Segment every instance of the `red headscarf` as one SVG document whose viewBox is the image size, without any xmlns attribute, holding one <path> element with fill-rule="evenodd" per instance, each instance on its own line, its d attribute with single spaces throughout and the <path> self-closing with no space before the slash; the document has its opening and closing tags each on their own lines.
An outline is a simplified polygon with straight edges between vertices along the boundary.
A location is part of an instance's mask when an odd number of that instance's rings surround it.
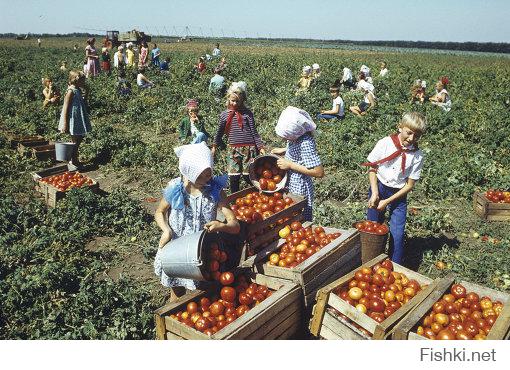
<svg viewBox="0 0 510 370">
<path fill-rule="evenodd" d="M 236 115 L 238 125 L 242 130 L 243 126 L 243 117 L 241 113 L 240 113 L 238 109 L 231 106 L 229 106 L 228 109 L 228 115 L 226 124 L 225 129 L 225 131 L 228 135 L 230 131 L 231 126 L 234 115 Z"/>
</svg>

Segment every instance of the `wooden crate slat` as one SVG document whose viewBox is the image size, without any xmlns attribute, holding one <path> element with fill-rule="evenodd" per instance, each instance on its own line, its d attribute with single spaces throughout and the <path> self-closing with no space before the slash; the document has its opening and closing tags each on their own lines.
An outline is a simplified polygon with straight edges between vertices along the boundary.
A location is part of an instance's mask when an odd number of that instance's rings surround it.
<svg viewBox="0 0 510 370">
<path fill-rule="evenodd" d="M 318 274 L 316 278 L 310 281 L 305 285 L 303 287 L 305 298 L 305 305 L 308 306 L 315 301 L 317 290 L 323 286 L 335 280 L 349 272 L 361 264 L 361 248 L 357 249 L 352 249 L 327 268 Z M 358 256 L 360 257 L 359 259 L 355 258 Z"/>
<path fill-rule="evenodd" d="M 296 321 L 301 322 L 301 302 L 297 300 L 285 307 L 282 307 L 282 310 L 269 319 L 268 321 L 261 325 L 254 331 L 242 339 L 275 339 L 286 330 L 292 327 Z"/>
<path fill-rule="evenodd" d="M 271 295 L 275 299 L 271 300 L 266 299 L 256 307 L 252 309 L 229 325 L 228 325 L 213 335 L 213 337 L 220 339 L 242 339 L 270 319 L 284 307 L 301 298 L 299 286 L 288 284 Z M 238 325 L 233 325 L 236 321 Z"/>
<path fill-rule="evenodd" d="M 324 318 L 321 330 L 321 336 L 323 331 L 323 328 L 325 328 L 336 337 L 338 337 L 334 339 L 351 340 L 361 340 L 365 339 L 364 337 L 343 323 L 328 312 L 326 312 Z"/>
<path fill-rule="evenodd" d="M 371 333 L 374 333 L 377 325 L 377 322 L 359 311 L 354 307 L 350 305 L 335 294 L 329 294 L 328 304 L 346 316 L 351 320 L 355 322 Z"/>
<path fill-rule="evenodd" d="M 165 319 L 165 326 L 169 332 L 171 332 L 184 338 L 190 340 L 207 340 L 211 338 L 203 333 L 182 323 L 177 320 L 169 317 L 171 316 L 167 316 L 163 319 Z"/>
<path fill-rule="evenodd" d="M 507 339 L 510 334 L 510 306 L 507 302 L 503 307 L 503 309 L 487 336 L 487 340 Z"/>
<path fill-rule="evenodd" d="M 185 338 L 181 337 L 170 332 L 167 332 L 166 335 L 166 339 L 169 340 L 185 340 Z M 163 339 L 165 339 L 164 337 Z"/>
<path fill-rule="evenodd" d="M 280 335 L 273 339 L 281 340 L 284 340 L 291 339 L 298 333 L 302 326 L 301 322 L 297 321 L 293 321 L 293 324 L 285 330 Z"/>
<path fill-rule="evenodd" d="M 320 328 L 320 332 L 318 336 L 327 340 L 342 340 L 345 339 L 339 336 L 325 325 L 322 325 Z"/>
<path fill-rule="evenodd" d="M 418 334 L 413 332 L 409 332 L 409 335 L 407 339 L 412 340 L 427 340 L 429 339 Z M 404 338 L 403 338 L 401 339 L 406 339 Z M 393 339 L 395 339 L 394 337 Z"/>
<path fill-rule="evenodd" d="M 255 250 L 265 243 L 274 240 L 278 241 L 279 238 L 278 234 L 280 229 L 286 226 L 291 224 L 292 222 L 301 221 L 303 217 L 301 212 L 299 214 L 287 216 L 281 216 L 289 219 L 288 220 L 279 225 L 277 225 L 271 230 L 267 231 L 262 235 L 257 236 L 253 241 L 246 241 L 250 248 Z M 250 257 L 254 257 L 258 255 L 258 254 Z M 247 266 L 250 267 L 252 266 Z"/>
</svg>

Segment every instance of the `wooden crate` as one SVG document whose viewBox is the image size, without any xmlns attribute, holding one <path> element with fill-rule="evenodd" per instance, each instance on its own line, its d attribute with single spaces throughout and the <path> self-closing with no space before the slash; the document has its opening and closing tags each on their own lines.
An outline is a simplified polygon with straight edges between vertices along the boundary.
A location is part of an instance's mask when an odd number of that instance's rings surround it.
<svg viewBox="0 0 510 370">
<path fill-rule="evenodd" d="M 49 141 L 44 139 L 45 138 L 39 135 L 29 135 L 31 136 L 23 135 L 19 135 L 11 133 L 7 133 L 6 137 L 9 143 L 10 148 L 13 149 L 17 149 L 19 144 L 22 143 L 32 143 L 30 142 L 38 143 L 38 145 L 45 145 L 49 143 Z"/>
<path fill-rule="evenodd" d="M 218 340 L 259 339 L 288 339 L 302 330 L 302 298 L 299 286 L 288 281 L 254 274 L 251 280 L 258 284 L 263 284 L 276 291 L 270 296 L 237 319 L 214 334 L 210 337 L 170 317 L 170 315 L 181 310 L 185 310 L 188 303 L 207 295 L 206 291 L 198 290 L 180 297 L 177 301 L 168 304 L 155 311 L 156 339 L 179 339 L 196 340 L 209 339 Z"/>
<path fill-rule="evenodd" d="M 39 180 L 42 178 L 63 173 L 69 170 L 67 165 L 59 165 L 57 166 L 32 173 L 32 177 L 36 183 L 36 190 L 40 192 L 42 195 L 46 204 L 51 207 L 55 207 L 58 201 L 64 198 L 67 192 L 68 191 L 61 191 L 49 184 L 43 183 Z M 99 184 L 96 180 L 92 179 L 93 184 L 89 185 L 83 185 L 82 188 L 87 188 L 95 192 L 99 190 Z M 68 171 L 72 173 L 77 171 Z"/>
<path fill-rule="evenodd" d="M 324 227 L 326 234 L 340 232 L 342 235 L 325 246 L 318 252 L 314 254 L 293 268 L 290 268 L 270 265 L 267 261 L 269 255 L 279 249 L 285 240 L 281 239 L 256 255 L 253 262 L 253 268 L 255 272 L 291 281 L 300 285 L 302 288 L 304 296 L 304 302 L 306 307 L 311 307 L 315 301 L 317 290 L 355 268 L 361 265 L 361 248 L 359 232 L 355 229 L 343 230 Z M 305 223 L 304 226 L 309 226 L 309 223 Z"/>
<path fill-rule="evenodd" d="M 483 219 L 487 221 L 510 221 L 510 204 L 506 203 L 495 203 L 491 202 L 486 198 L 485 194 L 481 193 L 475 192 L 473 198 L 473 204 L 475 212 Z"/>
<path fill-rule="evenodd" d="M 55 153 L 55 144 L 46 144 L 42 145 L 38 143 L 31 142 L 29 143 L 22 143 L 18 144 L 18 152 L 29 157 L 35 158 L 41 161 L 46 161 L 44 160 L 50 159 L 54 162 L 56 160 Z"/>
<path fill-rule="evenodd" d="M 393 339 L 406 340 L 404 339 L 415 340 L 429 340 L 428 338 L 418 335 L 415 331 L 421 320 L 432 308 L 432 307 L 444 294 L 448 293 L 451 287 L 457 279 L 454 274 L 449 274 L 438 282 L 435 290 L 424 300 L 411 311 L 395 328 L 393 335 Z M 501 313 L 488 334 L 487 339 L 497 340 L 498 339 L 508 339 L 510 335 L 510 303 L 510 294 L 502 292 L 465 281 L 458 281 L 466 288 L 467 292 L 475 292 L 481 297 L 486 296 L 494 300 L 500 300 L 504 305 L 503 309 Z"/>
<path fill-rule="evenodd" d="M 302 196 L 289 193 L 284 194 L 295 201 L 292 205 L 285 209 L 260 222 L 253 224 L 247 224 L 242 228 L 245 230 L 247 238 L 247 249 L 251 251 L 257 251 L 263 245 L 278 239 L 278 231 L 283 227 L 295 221 L 302 221 L 302 212 L 306 204 L 306 199 Z M 251 187 L 232 194 L 227 197 L 228 203 L 232 203 L 238 198 L 243 197 L 250 193 L 260 191 L 255 187 Z M 277 221 L 284 218 L 289 218 L 289 220 L 277 225 Z M 252 238 L 251 235 L 257 236 Z"/>
<path fill-rule="evenodd" d="M 433 292 L 438 281 L 434 281 L 424 276 L 395 263 L 393 263 L 394 271 L 406 274 L 409 279 L 415 279 L 422 285 L 429 285 L 421 290 L 408 302 L 401 307 L 385 320 L 379 323 L 362 313 L 333 293 L 336 288 L 346 286 L 350 280 L 354 277 L 356 269 L 344 276 L 319 290 L 317 294 L 317 302 L 312 311 L 312 318 L 310 322 L 310 332 L 314 335 L 326 339 L 332 338 L 337 339 L 363 339 L 386 339 L 391 335 L 397 323 L 414 307 L 421 302 Z M 338 315 L 334 314 L 334 309 L 344 315 L 350 320 L 366 330 L 371 336 L 361 331 L 351 323 L 341 319 Z M 383 254 L 364 264 L 363 267 L 370 267 L 386 259 L 388 255 Z M 321 332 L 328 334 L 323 336 Z M 339 338 L 335 338 L 332 333 Z M 321 328 L 326 325 L 325 329 Z"/>
</svg>

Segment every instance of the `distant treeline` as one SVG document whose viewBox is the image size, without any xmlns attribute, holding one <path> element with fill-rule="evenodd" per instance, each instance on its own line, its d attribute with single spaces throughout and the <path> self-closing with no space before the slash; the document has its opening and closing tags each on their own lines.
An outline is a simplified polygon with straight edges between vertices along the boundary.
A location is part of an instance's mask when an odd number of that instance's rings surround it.
<svg viewBox="0 0 510 370">
<path fill-rule="evenodd" d="M 319 40 L 292 38 L 276 38 L 272 39 L 262 38 L 250 38 L 246 40 L 260 40 L 286 42 L 284 41 L 299 42 L 309 42 L 329 44 L 346 44 L 362 46 L 378 46 L 389 47 L 412 48 L 466 51 L 501 53 L 510 53 L 510 43 L 496 43 L 488 42 L 484 43 L 474 42 L 441 42 L 396 40 L 394 41 L 365 41 L 343 40 Z M 68 37 L 104 37 L 104 34 L 77 33 L 57 34 L 23 34 L 5 33 L 0 35 L 0 38 L 23 38 L 27 36 L 30 38 Z M 212 40 L 222 41 L 222 38 L 203 38 L 196 36 L 189 36 L 195 39 Z M 155 37 L 172 39 L 176 38 L 175 36 L 153 35 Z M 234 40 L 239 41 L 239 39 L 227 38 L 223 40 Z"/>
</svg>

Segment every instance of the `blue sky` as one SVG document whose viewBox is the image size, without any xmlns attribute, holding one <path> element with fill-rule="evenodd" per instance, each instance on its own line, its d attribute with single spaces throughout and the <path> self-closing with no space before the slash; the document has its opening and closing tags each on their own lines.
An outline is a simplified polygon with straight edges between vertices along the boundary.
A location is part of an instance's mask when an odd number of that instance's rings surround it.
<svg viewBox="0 0 510 370">
<path fill-rule="evenodd" d="M 187 26 L 191 35 L 249 37 L 288 37 L 328 39 L 379 40 L 510 42 L 510 0 L 431 0 L 427 1 L 407 0 L 347 0 L 306 1 L 302 0 L 254 0 L 247 1 L 219 0 L 214 1 L 198 0 L 148 0 L 144 1 L 92 0 L 30 0 L 16 1 L 0 0 L 0 33 L 59 33 L 95 31 L 99 33 L 107 29 L 125 31 L 133 28 L 148 30 L 150 34 L 163 33 L 184 35 Z"/>
</svg>

